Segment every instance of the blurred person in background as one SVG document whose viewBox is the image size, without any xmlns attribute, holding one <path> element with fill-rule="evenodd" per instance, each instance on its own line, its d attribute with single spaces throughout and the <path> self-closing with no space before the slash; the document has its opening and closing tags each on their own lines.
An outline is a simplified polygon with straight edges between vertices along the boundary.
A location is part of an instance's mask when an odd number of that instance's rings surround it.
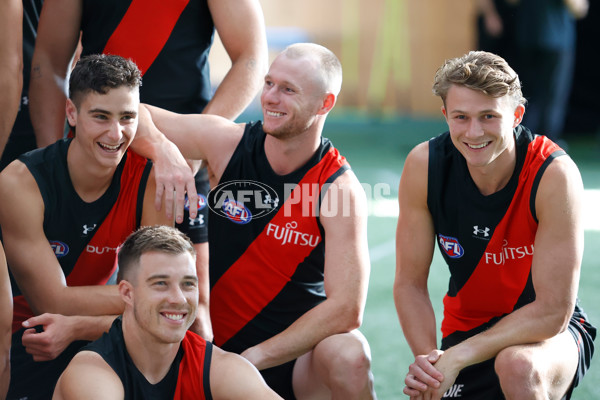
<svg viewBox="0 0 600 400">
<path fill-rule="evenodd" d="M 534 132 L 548 137 L 566 148 L 562 135 L 569 128 L 564 126 L 573 81 L 576 52 L 576 20 L 586 16 L 589 8 L 589 0 L 510 0 L 517 4 L 515 21 L 516 55 L 515 69 L 519 74 L 523 87 L 523 93 L 527 101 L 527 110 L 522 123 Z"/>
</svg>

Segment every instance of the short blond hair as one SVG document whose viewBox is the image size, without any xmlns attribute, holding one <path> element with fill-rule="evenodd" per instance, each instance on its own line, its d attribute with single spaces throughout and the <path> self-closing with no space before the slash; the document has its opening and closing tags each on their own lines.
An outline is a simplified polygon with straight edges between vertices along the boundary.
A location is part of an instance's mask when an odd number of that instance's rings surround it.
<svg viewBox="0 0 600 400">
<path fill-rule="evenodd" d="M 458 85 L 482 92 L 487 95 L 496 98 L 508 95 L 515 105 L 527 103 L 521 91 L 521 83 L 517 74 L 502 57 L 489 52 L 479 51 L 472 51 L 464 56 L 448 60 L 437 70 L 432 90 L 434 94 L 442 98 L 445 105 L 449 88 L 453 85 Z"/>
</svg>

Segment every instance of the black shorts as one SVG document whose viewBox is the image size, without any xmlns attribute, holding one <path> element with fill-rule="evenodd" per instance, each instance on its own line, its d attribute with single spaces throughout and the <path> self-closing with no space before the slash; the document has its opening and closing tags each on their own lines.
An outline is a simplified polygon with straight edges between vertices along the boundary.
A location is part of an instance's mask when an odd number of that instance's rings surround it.
<svg viewBox="0 0 600 400">
<path fill-rule="evenodd" d="M 496 399 L 503 400 L 504 396 L 501 390 L 499 381 L 494 368 L 495 358 L 467 367 L 460 372 L 454 384 L 446 394 L 444 398 L 459 398 L 471 400 L 492 400 Z M 573 336 L 578 347 L 578 352 L 579 356 L 578 367 L 571 386 L 563 400 L 567 400 L 571 398 L 573 390 L 579 383 L 589 368 L 594 350 L 594 340 L 596 336 L 596 328 L 590 324 L 584 311 L 577 306 L 571 318 L 567 329 Z"/>
<path fill-rule="evenodd" d="M 176 226 L 179 230 L 187 235 L 194 244 L 204 243 L 208 242 L 208 211 L 207 198 L 210 187 L 206 168 L 201 168 L 195 176 L 195 183 L 199 198 L 198 207 L 198 214 L 195 219 L 189 218 L 189 206 L 186 198 L 186 205 L 184 209 L 184 218 L 182 224 L 176 224 Z"/>
<path fill-rule="evenodd" d="M 568 330 L 572 335 L 578 347 L 579 358 L 577 370 L 571 387 L 564 399 L 570 399 L 573 390 L 583 378 L 590 366 L 592 357 L 594 352 L 594 342 L 596 335 L 596 328 L 589 323 L 586 313 L 577 306 L 574 313 L 571 318 L 569 323 Z"/>
<path fill-rule="evenodd" d="M 446 393 L 443 398 L 456 398 L 472 400 L 504 400 L 504 396 L 502 392 L 497 374 L 495 372 L 494 366 L 495 358 L 476 364 L 475 364 L 461 370 L 454 383 Z"/>
<path fill-rule="evenodd" d="M 269 387 L 286 400 L 295 400 L 296 398 L 293 392 L 293 387 L 292 383 L 293 375 L 293 370 L 296 360 L 294 360 L 281 365 L 260 371 L 262 375 Z"/>
</svg>

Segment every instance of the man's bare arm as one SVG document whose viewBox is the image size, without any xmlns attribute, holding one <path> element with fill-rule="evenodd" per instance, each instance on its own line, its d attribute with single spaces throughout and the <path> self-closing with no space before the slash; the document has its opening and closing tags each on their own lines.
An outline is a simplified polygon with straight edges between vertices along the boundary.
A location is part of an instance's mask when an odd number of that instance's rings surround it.
<svg viewBox="0 0 600 400">
<path fill-rule="evenodd" d="M 23 66 L 22 31 L 23 9 L 21 0 L 5 0 L 0 3 L 0 89 L 2 94 L 0 97 L 0 129 L 0 157 L 3 152 L 13 126 L 19 108 L 23 81 L 23 76 L 22 72 Z"/>
<path fill-rule="evenodd" d="M 151 123 L 147 123 L 146 117 L 141 118 L 138 128 L 138 132 L 142 131 L 145 135 L 156 129 L 161 132 L 180 149 L 184 157 L 188 159 L 208 161 L 212 171 L 218 179 L 222 174 L 243 134 L 245 125 L 235 123 L 219 116 L 202 114 L 190 114 L 186 115 L 174 113 L 163 109 L 144 104 L 145 109 L 149 111 L 151 116 Z M 141 106 L 140 115 L 145 112 Z"/>
<path fill-rule="evenodd" d="M 535 206 L 539 223 L 534 244 L 534 252 L 532 266 L 532 280 L 536 295 L 535 300 L 504 317 L 489 329 L 464 341 L 447 350 L 436 364 L 437 369 L 454 376 L 463 368 L 486 360 L 495 356 L 502 350 L 512 346 L 540 342 L 555 336 L 566 329 L 575 306 L 583 251 L 582 199 L 583 195 L 583 186 L 579 172 L 569 157 L 559 157 L 551 163 L 544 173 L 537 191 Z M 440 393 L 452 383 L 449 382 L 440 388 Z"/>
<path fill-rule="evenodd" d="M 99 354 L 89 351 L 82 351 L 75 356 L 61 376 L 54 391 L 53 400 L 77 400 L 81 399 L 98 400 L 106 400 L 123 399 L 125 394 L 123 386 L 119 377 L 112 369 L 102 358 Z"/>
<path fill-rule="evenodd" d="M 410 365 L 406 381 L 405 394 L 415 396 L 420 393 L 414 389 L 426 390 L 428 386 L 437 387 L 442 377 L 432 365 L 435 360 L 429 357 L 437 350 L 436 323 L 433 307 L 429 295 L 427 282 L 434 249 L 434 231 L 432 219 L 427 204 L 427 193 L 429 148 L 427 142 L 419 145 L 407 156 L 399 186 L 399 215 L 396 236 L 396 273 L 394 287 L 394 301 L 404 335 L 415 357 L 415 362 Z"/>
<path fill-rule="evenodd" d="M 23 294 L 35 314 L 41 314 L 45 312 L 68 315 L 109 315 L 122 313 L 124 306 L 116 288 L 112 286 L 67 286 L 65 276 L 43 231 L 44 204 L 35 180 L 25 165 L 19 161 L 14 161 L 0 175 L 0 223 L 2 227 L 6 256 L 12 272 Z"/>
<path fill-rule="evenodd" d="M 100 338 L 103 333 L 108 331 L 117 315 L 97 316 L 66 316 L 58 314 L 53 314 L 45 313 L 38 316 L 34 316 L 23 322 L 23 326 L 27 329 L 23 332 L 22 338 L 22 342 L 27 352 L 33 357 L 34 361 L 44 361 L 53 360 L 63 352 L 70 343 L 79 340 L 92 341 Z M 40 326 L 44 328 L 41 332 L 36 330 L 34 326 Z"/>
<path fill-rule="evenodd" d="M 351 171 L 347 171 L 335 180 L 328 190 L 321 207 L 320 220 L 325 232 L 325 257 L 324 280 L 327 299 L 307 312 L 281 333 L 245 351 L 242 355 L 247 358 L 259 369 L 272 367 L 294 359 L 314 348 L 322 340 L 335 334 L 346 333 L 358 328 L 361 324 L 367 293 L 370 265 L 368 254 L 366 231 L 367 207 L 364 191 Z"/>
<path fill-rule="evenodd" d="M 212 355 L 210 373 L 210 386 L 213 397 L 217 399 L 247 399 L 251 400 L 274 399 L 280 399 L 280 397 L 269 388 L 256 368 L 247 360 L 237 354 L 226 352 L 214 346 Z"/>
<path fill-rule="evenodd" d="M 55 142 L 63 136 L 65 121 L 65 110 L 67 79 L 73 58 L 75 54 L 79 38 L 82 9 L 82 0 L 46 0 L 41 12 L 32 64 L 31 78 L 29 90 L 30 102 L 30 114 L 36 137 L 38 147 L 44 147 Z"/>
<path fill-rule="evenodd" d="M 10 379 L 10 353 L 12 333 L 13 302 L 11 288 L 4 252 L 0 244 L 0 335 L 0 398 L 5 398 L 8 390 Z"/>
<path fill-rule="evenodd" d="M 267 68 L 268 58 L 266 37 L 262 10 L 258 0 L 209 0 L 208 5 L 217 31 L 231 62 L 231 67 L 218 87 L 213 97 L 202 112 L 222 116 L 233 121 L 245 109 L 256 95 L 262 84 Z"/>
</svg>

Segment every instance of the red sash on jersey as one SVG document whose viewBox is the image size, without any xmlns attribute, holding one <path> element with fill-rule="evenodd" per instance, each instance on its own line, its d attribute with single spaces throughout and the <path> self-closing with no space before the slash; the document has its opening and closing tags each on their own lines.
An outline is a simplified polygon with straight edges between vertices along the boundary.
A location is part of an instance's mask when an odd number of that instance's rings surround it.
<svg viewBox="0 0 600 400">
<path fill-rule="evenodd" d="M 147 163 L 146 159 L 128 150 L 127 160 L 121 175 L 119 194 L 117 200 L 104 220 L 96 230 L 93 236 L 77 259 L 73 269 L 66 277 L 66 286 L 82 286 L 105 285 L 109 279 L 116 271 L 116 249 L 137 227 L 138 192 L 142 174 Z M 22 322 L 34 315 L 23 295 L 14 297 L 13 322 L 12 327 L 13 333 L 22 328 Z"/>
<path fill-rule="evenodd" d="M 227 269 L 211 290 L 210 301 L 210 312 L 215 344 L 220 346 L 232 337 L 267 306 L 290 280 L 299 265 L 310 253 L 314 248 L 310 246 L 295 246 L 293 251 L 265 233 L 271 224 L 283 228 L 294 224 L 293 230 L 318 237 L 319 243 L 323 240 L 316 217 L 301 217 L 304 200 L 291 205 L 290 200 L 311 197 L 310 204 L 318 204 L 317 200 L 322 186 L 332 174 L 338 171 L 346 160 L 332 147 L 319 163 L 310 169 L 292 192 L 288 199 L 259 235 L 237 261 Z M 302 194 L 303 183 L 308 185 L 304 188 L 312 188 L 318 181 L 320 190 Z M 232 285 L 237 290 L 231 290 Z"/>
<path fill-rule="evenodd" d="M 497 226 L 483 256 L 469 279 L 455 297 L 445 296 L 443 301 L 444 307 L 444 318 L 442 324 L 442 333 L 444 338 L 456 331 L 467 332 L 489 321 L 495 317 L 500 317 L 512 312 L 527 283 L 531 269 L 534 243 L 538 225 L 531 213 L 530 206 L 530 199 L 533 183 L 540 168 L 549 156 L 560 147 L 543 137 L 539 137 L 529 144 L 526 158 L 519 179 L 519 183 L 507 212 Z M 501 264 L 486 262 L 485 252 L 504 257 L 506 262 Z M 527 246 L 527 249 L 519 249 L 511 246 Z"/>
<path fill-rule="evenodd" d="M 168 39 L 181 14 L 190 0 L 133 0 L 123 18 L 109 39 L 103 51 L 104 54 L 113 54 L 132 59 L 136 63 L 142 74 L 146 72 L 161 51 Z"/>
<path fill-rule="evenodd" d="M 184 353 L 179 368 L 178 379 L 173 400 L 205 400 L 205 389 L 203 384 L 204 374 L 210 371 L 204 371 L 204 368 L 206 343 L 204 339 L 192 332 L 188 331 L 182 342 L 182 346 Z"/>
</svg>

